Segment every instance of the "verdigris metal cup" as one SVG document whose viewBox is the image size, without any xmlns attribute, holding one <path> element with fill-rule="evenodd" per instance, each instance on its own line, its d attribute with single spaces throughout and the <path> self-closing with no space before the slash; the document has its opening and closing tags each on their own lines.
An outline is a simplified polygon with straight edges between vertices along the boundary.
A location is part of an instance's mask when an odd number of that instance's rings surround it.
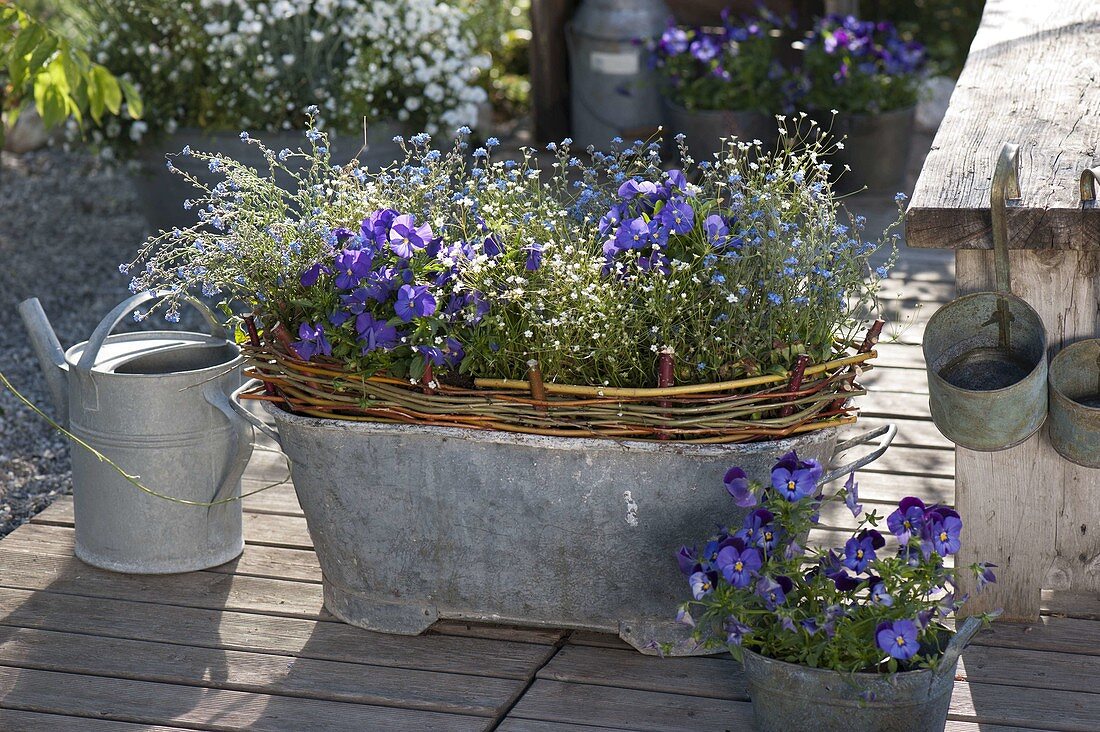
<svg viewBox="0 0 1100 732">
<path fill-rule="evenodd" d="M 1067 346 L 1051 360 L 1049 372 L 1049 418 L 1048 433 L 1052 446 L 1063 458 L 1087 468 L 1100 468 L 1100 339 L 1090 339 Z"/>
<path fill-rule="evenodd" d="M 975 451 L 997 451 L 1021 444 L 1041 427 L 1047 415 L 1047 335 L 1039 314 L 1022 299 L 1012 294 L 1007 243 L 1006 198 L 1018 198 L 1017 145 L 1007 144 L 1001 149 L 992 182 L 991 201 L 997 291 L 976 293 L 959 298 L 940 309 L 928 322 L 923 345 L 928 374 L 931 416 L 938 429 L 955 444 Z"/>
</svg>

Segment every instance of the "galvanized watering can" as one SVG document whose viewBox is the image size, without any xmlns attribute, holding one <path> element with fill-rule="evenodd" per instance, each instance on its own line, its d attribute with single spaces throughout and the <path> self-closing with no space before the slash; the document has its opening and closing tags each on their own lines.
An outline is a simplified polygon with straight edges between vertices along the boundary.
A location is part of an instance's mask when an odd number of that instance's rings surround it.
<svg viewBox="0 0 1100 732">
<path fill-rule="evenodd" d="M 1022 443 L 1041 428 L 1047 413 L 1047 335 L 1039 314 L 1022 299 L 1012 294 L 1005 213 L 1007 198 L 1019 198 L 1017 145 L 1007 144 L 1001 149 L 992 181 L 991 202 L 996 280 L 996 292 L 979 292 L 956 299 L 935 313 L 927 325 L 923 348 L 928 374 L 931 417 L 941 432 L 955 444 L 972 450 L 991 451 L 1006 449 Z"/>
<path fill-rule="evenodd" d="M 243 548 L 240 501 L 224 499 L 239 495 L 241 477 L 252 453 L 252 427 L 229 407 L 228 394 L 240 385 L 242 357 L 210 311 L 198 299 L 184 298 L 205 317 L 210 334 L 156 331 L 110 335 L 112 330 L 135 308 L 168 293 L 142 293 L 123 302 L 105 317 L 88 340 L 63 351 L 36 297 L 18 306 L 58 411 L 58 423 L 79 439 L 168 499 L 143 492 L 112 466 L 76 444 L 72 452 L 76 533 L 75 554 L 85 562 L 109 570 L 132 573 L 167 573 L 191 571 L 222 564 L 239 555 Z"/>
</svg>

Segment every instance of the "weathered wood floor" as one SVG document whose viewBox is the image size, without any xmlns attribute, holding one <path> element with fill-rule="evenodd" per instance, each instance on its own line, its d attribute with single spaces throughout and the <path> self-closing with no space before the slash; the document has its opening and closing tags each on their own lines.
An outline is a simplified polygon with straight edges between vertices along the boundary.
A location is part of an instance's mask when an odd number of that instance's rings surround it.
<svg viewBox="0 0 1100 732">
<path fill-rule="evenodd" d="M 580 632 L 539 631 L 444 622 L 421 638 L 376 635 L 335 621 L 322 610 L 320 573 L 293 489 L 284 485 L 245 500 L 246 551 L 238 560 L 212 570 L 168 577 L 126 576 L 93 569 L 72 557 L 72 505 L 64 499 L 0 542 L 0 732 L 129 732 L 139 730 L 504 730 L 510 732 L 594 732 L 598 730 L 752 730 L 751 712 L 737 663 L 721 658 L 661 659 L 639 655 L 615 638 Z M 1021 728 L 1093 732 L 1100 729 L 1100 598 L 1050 596 L 1042 620 L 1032 626 L 1004 625 L 985 635 L 964 656 L 952 704 L 950 730 L 1000 732 Z M 879 368 L 868 374 L 863 424 L 899 423 L 899 437 L 884 459 L 860 474 L 865 503 L 885 503 L 910 493 L 949 504 L 953 498 L 953 453 L 927 417 L 926 388 L 919 346 L 923 319 L 954 294 L 949 253 L 907 251 L 886 292 L 897 292 L 904 312 L 923 302 L 914 325 L 880 348 Z M 258 453 L 245 480 L 248 489 L 284 476 L 282 460 L 270 453 Z M 846 517 L 836 513 L 826 520 L 842 528 Z"/>
</svg>

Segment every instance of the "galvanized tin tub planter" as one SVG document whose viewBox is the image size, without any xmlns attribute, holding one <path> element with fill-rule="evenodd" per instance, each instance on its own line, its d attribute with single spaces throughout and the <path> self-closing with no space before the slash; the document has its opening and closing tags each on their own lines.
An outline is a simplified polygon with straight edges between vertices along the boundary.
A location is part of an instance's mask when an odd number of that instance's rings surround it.
<svg viewBox="0 0 1100 732">
<path fill-rule="evenodd" d="M 230 407 L 229 394 L 240 386 L 242 357 L 238 346 L 228 339 L 213 315 L 197 300 L 187 299 L 203 313 L 211 334 L 165 331 L 110 334 L 114 327 L 142 304 L 158 296 L 142 293 L 124 301 L 106 316 L 89 339 L 63 352 L 36 298 L 19 306 L 57 406 L 57 421 L 75 437 L 109 458 L 118 470 L 80 445 L 73 443 L 72 456 L 76 556 L 88 564 L 117 572 L 147 574 L 187 572 L 218 566 L 240 555 L 243 547 L 240 481 L 253 450 L 251 425 Z M 142 485 L 174 500 L 146 493 L 119 473 L 119 469 L 138 478 Z"/>
<path fill-rule="evenodd" d="M 688 110 L 665 96 L 663 102 L 665 111 L 666 139 L 670 145 L 675 145 L 674 139 L 677 134 L 683 133 L 694 158 L 698 160 L 708 160 L 722 148 L 722 140 L 734 137 L 743 142 L 761 141 L 761 148 L 764 152 L 774 150 L 778 139 L 777 122 L 773 116 L 761 112 L 748 110 Z"/>
<path fill-rule="evenodd" d="M 979 618 L 968 618 L 957 633 L 952 636 L 936 668 L 887 674 L 863 673 L 848 674 L 826 669 L 813 668 L 771 659 L 747 650 L 743 651 L 744 668 L 758 732 L 941 732 L 945 728 L 959 655 L 981 625 Z"/>
<path fill-rule="evenodd" d="M 153 230 L 165 230 L 192 225 L 196 220 L 195 212 L 186 210 L 181 205 L 183 201 L 196 196 L 196 188 L 180 175 L 170 172 L 166 166 L 166 153 L 178 154 L 186 145 L 198 152 L 221 153 L 256 169 L 262 174 L 267 174 L 268 164 L 258 145 L 246 143 L 240 139 L 240 130 L 210 130 L 187 127 L 144 144 L 140 154 L 143 171 L 138 193 L 141 205 Z M 365 167 L 380 167 L 397 159 L 402 153 L 392 137 L 406 134 L 406 127 L 398 122 L 380 121 L 368 126 L 368 148 L 357 156 Z M 302 131 L 262 132 L 264 146 L 277 153 L 284 148 L 296 150 L 310 146 Z M 363 145 L 362 135 L 335 135 L 329 132 L 334 162 L 347 163 Z M 187 159 L 176 156 L 173 163 L 194 175 L 203 183 L 213 186 L 223 179 L 221 175 L 209 172 L 205 162 L 188 165 Z"/>
<path fill-rule="evenodd" d="M 844 148 L 832 156 L 833 172 L 839 176 L 845 165 L 851 168 L 839 177 L 838 188 L 841 192 L 860 190 L 866 187 L 870 192 L 895 194 L 904 183 L 916 110 L 914 106 L 875 114 L 838 113 L 834 116 L 829 111 L 816 111 L 811 114 L 825 130 L 831 129 L 831 136 L 837 141 L 843 140 Z"/>
<path fill-rule="evenodd" d="M 265 402 L 278 434 L 265 427 L 291 460 L 293 482 L 323 571 L 325 607 L 340 619 L 363 628 L 390 633 L 419 634 L 441 617 L 614 632 L 639 649 L 650 650 L 653 642 L 679 643 L 679 653 L 692 651 L 685 628 L 672 622 L 685 587 L 673 555 L 685 540 L 703 540 L 713 532 L 716 517 L 739 523 L 746 510 L 734 507 L 720 481 L 730 465 L 740 465 L 757 480 L 767 478 L 777 456 L 789 450 L 829 465 L 837 443 L 837 427 L 777 441 L 730 445 L 701 445 L 526 435 L 497 431 L 324 419 L 297 415 Z"/>
</svg>

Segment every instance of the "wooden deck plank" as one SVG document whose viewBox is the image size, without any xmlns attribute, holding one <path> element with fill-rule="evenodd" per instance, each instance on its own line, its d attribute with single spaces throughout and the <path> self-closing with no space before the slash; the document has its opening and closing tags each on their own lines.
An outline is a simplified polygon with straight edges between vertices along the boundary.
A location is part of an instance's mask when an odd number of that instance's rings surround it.
<svg viewBox="0 0 1100 732">
<path fill-rule="evenodd" d="M 523 688 L 525 681 L 342 662 L 201 647 L 24 628 L 0 627 L 0 665 L 98 676 L 317 699 L 489 717 L 501 712 Z"/>
<path fill-rule="evenodd" d="M 139 724 L 25 711 L 0 708 L 0 729 L 9 732 L 185 732 L 186 728 Z"/>
<path fill-rule="evenodd" d="M 586 725 L 557 722 L 541 720 L 535 720 L 507 718 L 496 728 L 497 732 L 635 732 L 625 727 L 597 727 Z"/>
<path fill-rule="evenodd" d="M 169 723 L 196 729 L 235 732 L 246 729 L 256 732 L 298 732 L 321 728 L 327 732 L 360 732 L 369 729 L 415 732 L 480 732 L 490 726 L 485 718 L 423 711 L 188 686 L 0 666 L 0 705 L 14 709 L 149 724 Z"/>
<path fill-rule="evenodd" d="M 510 641 L 444 636 L 396 636 L 366 631 L 346 624 L 176 606 L 168 607 L 144 603 L 0 588 L 0 625 L 88 634 L 106 637 L 153 641 L 216 649 L 257 652 L 303 658 L 432 671 L 480 675 L 511 679 L 525 679 L 546 661 L 552 651 L 551 647 Z"/>
<path fill-rule="evenodd" d="M 1036 623 L 996 622 L 992 627 L 975 638 L 974 644 L 979 645 L 1038 650 L 1067 654 L 1079 654 L 1100 655 L 1100 622 L 1067 617 L 1041 616 Z"/>
<path fill-rule="evenodd" d="M 512 710 L 508 717 L 516 719 L 529 719 L 592 725 L 599 727 L 624 727 L 645 732 L 699 732 L 707 730 L 752 730 L 752 715 L 750 703 L 720 699 L 700 699 L 694 696 L 592 685 L 567 683 L 539 678 Z"/>
</svg>

